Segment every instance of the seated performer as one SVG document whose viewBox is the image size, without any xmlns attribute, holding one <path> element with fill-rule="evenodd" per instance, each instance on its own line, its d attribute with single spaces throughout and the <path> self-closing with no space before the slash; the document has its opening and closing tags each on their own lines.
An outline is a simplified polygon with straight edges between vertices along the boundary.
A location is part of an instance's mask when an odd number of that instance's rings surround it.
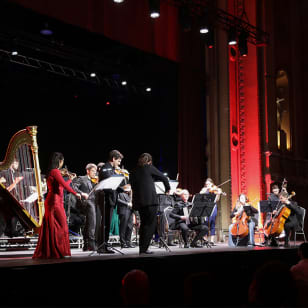
<svg viewBox="0 0 308 308">
<path fill-rule="evenodd" d="M 222 193 L 223 193 L 221 189 L 216 186 L 211 178 L 207 178 L 205 182 L 204 187 L 201 189 L 200 194 L 214 194 L 215 196 L 214 200 L 215 206 L 211 215 L 208 219 L 207 223 L 208 223 L 210 231 L 210 244 L 214 245 L 215 239 L 215 226 L 217 214 L 217 203 L 219 200 Z"/>
<path fill-rule="evenodd" d="M 241 215 L 245 212 L 248 217 L 247 223 L 248 225 L 248 246 L 253 246 L 255 245 L 254 238 L 254 232 L 255 222 L 251 219 L 250 218 L 254 213 L 258 213 L 257 209 L 254 208 L 254 207 L 247 203 L 248 199 L 246 195 L 244 194 L 240 194 L 235 206 L 230 215 L 231 219 L 235 217 L 241 217 Z M 233 247 L 238 246 L 234 243 L 234 239 L 232 235 L 231 231 L 235 223 L 231 223 L 229 227 L 229 240 L 228 242 L 229 246 Z"/>
<path fill-rule="evenodd" d="M 181 192 L 181 201 L 177 202 L 174 207 L 170 214 L 170 217 L 176 220 L 170 225 L 171 229 L 181 229 L 184 242 L 184 248 L 189 248 L 188 241 L 188 231 L 193 229 L 197 233 L 195 237 L 189 247 L 202 248 L 203 246 L 197 244 L 197 242 L 202 239 L 204 235 L 208 232 L 208 228 L 206 225 L 202 224 L 192 226 L 189 221 L 188 212 L 188 208 L 192 204 L 188 202 L 189 194 L 188 190 L 184 189 Z"/>
<path fill-rule="evenodd" d="M 121 248 L 134 248 L 134 245 L 132 245 L 131 240 L 132 233 L 133 229 L 133 221 L 132 198 L 132 194 L 131 185 L 127 184 L 122 187 L 123 191 L 118 194 L 117 205 L 117 212 L 119 216 L 119 220 L 120 222 L 119 226 L 120 230 L 119 235 L 120 233 L 120 240 Z"/>
<path fill-rule="evenodd" d="M 290 214 L 286 220 L 284 224 L 285 240 L 284 246 L 289 248 L 289 239 L 292 228 L 293 230 L 297 228 L 299 223 L 297 217 L 301 215 L 301 213 L 298 207 L 297 202 L 289 200 L 289 195 L 286 191 L 282 191 L 279 195 L 280 200 L 281 204 L 287 207 L 291 210 Z"/>
</svg>

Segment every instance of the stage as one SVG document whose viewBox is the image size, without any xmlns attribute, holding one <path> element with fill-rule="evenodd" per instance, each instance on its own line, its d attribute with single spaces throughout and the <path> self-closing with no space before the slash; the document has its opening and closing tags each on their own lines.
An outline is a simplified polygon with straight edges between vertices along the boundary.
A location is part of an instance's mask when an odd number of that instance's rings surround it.
<svg viewBox="0 0 308 308">
<path fill-rule="evenodd" d="M 33 249 L 0 252 L 1 298 L 2 305 L 9 306 L 60 306 L 89 307 L 118 306 L 122 305 L 120 294 L 121 281 L 125 273 L 133 269 L 142 269 L 148 273 L 151 286 L 151 303 L 155 306 L 188 306 L 186 291 L 187 278 L 196 273 L 207 273 L 209 280 L 202 286 L 195 287 L 194 291 L 198 296 L 198 302 L 204 302 L 204 306 L 238 306 L 246 303 L 248 287 L 255 269 L 265 262 L 272 260 L 280 260 L 291 266 L 298 261 L 297 252 L 297 245 L 286 248 L 281 247 L 273 248 L 257 246 L 251 248 L 245 247 L 229 248 L 226 243 L 220 243 L 211 248 L 181 248 L 177 246 L 170 247 L 170 252 L 153 244 L 150 248 L 155 254 L 139 256 L 137 248 L 121 249 L 115 246 L 118 251 L 114 254 L 100 254 L 88 252 L 84 252 L 79 248 L 72 248 L 72 257 L 58 260 L 32 260 Z M 241 290 L 241 297 L 233 295 Z"/>
</svg>

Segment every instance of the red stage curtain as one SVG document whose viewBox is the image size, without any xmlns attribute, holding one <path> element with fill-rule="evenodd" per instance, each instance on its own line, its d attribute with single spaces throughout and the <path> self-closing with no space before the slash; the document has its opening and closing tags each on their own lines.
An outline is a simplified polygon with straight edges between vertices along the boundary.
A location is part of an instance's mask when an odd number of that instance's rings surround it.
<svg viewBox="0 0 308 308">
<path fill-rule="evenodd" d="M 148 0 L 142 0 L 134 1 L 128 0 L 121 4 L 117 4 L 110 0 L 15 0 L 11 0 L 21 5 L 37 12 L 63 21 L 66 23 L 81 27 L 93 32 L 100 33 L 109 38 L 139 49 L 156 54 L 174 61 L 178 61 L 178 33 L 177 8 L 166 1 L 161 1 L 161 16 L 157 19 L 150 18 L 149 13 Z"/>
</svg>

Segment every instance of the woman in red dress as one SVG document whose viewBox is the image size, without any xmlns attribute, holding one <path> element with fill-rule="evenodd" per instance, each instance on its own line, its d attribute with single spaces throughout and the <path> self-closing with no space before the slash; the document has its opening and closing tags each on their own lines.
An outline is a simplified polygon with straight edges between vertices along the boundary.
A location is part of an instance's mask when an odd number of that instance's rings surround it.
<svg viewBox="0 0 308 308">
<path fill-rule="evenodd" d="M 62 258 L 71 256 L 68 227 L 63 202 L 63 191 L 64 189 L 81 199 L 81 195 L 75 192 L 70 185 L 71 180 L 66 182 L 63 178 L 59 169 L 62 168 L 64 162 L 64 158 L 62 154 L 56 151 L 52 156 L 50 162 L 47 177 L 48 193 L 44 203 L 45 203 L 45 212 L 42 225 L 40 231 L 37 245 L 34 253 L 33 258 Z"/>
</svg>

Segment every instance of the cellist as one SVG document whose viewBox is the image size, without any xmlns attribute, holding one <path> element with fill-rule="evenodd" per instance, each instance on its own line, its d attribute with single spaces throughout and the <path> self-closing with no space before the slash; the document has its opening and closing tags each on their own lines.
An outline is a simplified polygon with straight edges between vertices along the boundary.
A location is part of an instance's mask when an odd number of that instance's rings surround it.
<svg viewBox="0 0 308 308">
<path fill-rule="evenodd" d="M 281 204 L 287 206 L 291 211 L 289 216 L 286 220 L 284 226 L 285 236 L 285 240 L 284 247 L 289 247 L 289 239 L 291 230 L 297 228 L 299 223 L 297 218 L 297 214 L 299 217 L 301 214 L 296 201 L 291 201 L 288 192 L 284 191 L 283 191 L 279 193 L 279 197 Z"/>
<path fill-rule="evenodd" d="M 240 194 L 236 202 L 236 204 L 234 208 L 231 213 L 230 218 L 234 218 L 239 217 L 245 212 L 248 218 L 247 220 L 248 228 L 248 246 L 253 246 L 255 245 L 254 238 L 254 234 L 255 222 L 249 217 L 253 216 L 253 214 L 258 212 L 258 210 L 256 209 L 248 203 L 248 199 L 246 195 L 244 194 Z M 228 243 L 230 247 L 235 247 L 236 245 L 233 238 L 231 231 L 233 226 L 234 226 L 234 222 L 230 224 L 229 229 L 229 238 Z"/>
</svg>

